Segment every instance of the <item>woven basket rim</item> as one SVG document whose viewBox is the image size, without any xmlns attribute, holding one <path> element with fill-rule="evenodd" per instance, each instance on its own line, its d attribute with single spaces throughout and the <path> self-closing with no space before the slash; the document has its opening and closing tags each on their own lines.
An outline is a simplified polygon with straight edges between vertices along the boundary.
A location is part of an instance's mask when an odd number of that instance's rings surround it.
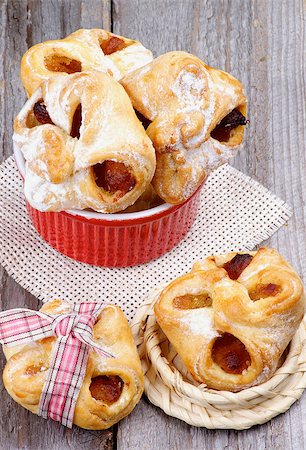
<svg viewBox="0 0 306 450">
<path fill-rule="evenodd" d="M 293 403 L 300 398 L 306 386 L 306 314 L 290 344 L 290 349 L 283 363 L 269 380 L 257 386 L 246 389 L 236 393 L 225 391 L 217 391 L 188 380 L 168 361 L 162 352 L 159 328 L 154 315 L 153 306 L 164 286 L 155 289 L 138 309 L 131 325 L 145 375 L 145 393 L 150 401 L 164 410 L 167 414 L 185 421 L 191 425 L 215 429 L 245 429 L 255 425 L 265 423 L 277 415 L 288 410 Z"/>
</svg>

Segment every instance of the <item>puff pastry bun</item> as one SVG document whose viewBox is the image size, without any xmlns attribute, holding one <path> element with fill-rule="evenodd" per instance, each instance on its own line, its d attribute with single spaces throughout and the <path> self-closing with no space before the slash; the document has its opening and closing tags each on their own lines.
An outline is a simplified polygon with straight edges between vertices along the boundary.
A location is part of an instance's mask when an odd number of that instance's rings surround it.
<svg viewBox="0 0 306 450">
<path fill-rule="evenodd" d="M 156 193 L 152 185 L 153 184 L 150 184 L 143 194 L 139 197 L 135 203 L 127 208 L 124 212 L 137 212 L 147 210 L 153 208 L 162 204 L 163 202 L 160 198 Z"/>
<path fill-rule="evenodd" d="M 21 78 L 28 95 L 31 96 L 37 89 L 41 83 L 50 77 L 58 76 L 64 73 L 68 74 L 90 70 L 96 70 L 106 72 L 118 79 L 130 72 L 146 64 L 152 60 L 152 53 L 137 41 L 122 37 L 101 29 L 80 29 L 71 34 L 64 39 L 47 41 L 36 45 L 30 48 L 23 57 L 21 63 Z"/>
<path fill-rule="evenodd" d="M 242 84 L 232 76 L 222 71 L 211 68 L 195 56 L 184 52 L 173 51 L 160 56 L 145 66 L 127 75 L 120 81 L 127 91 L 135 109 L 150 123 L 147 129 L 147 133 L 154 145 L 157 157 L 157 167 L 152 183 L 158 195 L 168 203 L 180 203 L 187 199 L 201 184 L 212 170 L 229 160 L 243 139 L 246 110 L 246 99 Z"/>
<path fill-rule="evenodd" d="M 113 306 L 107 306 L 101 312 L 96 323 L 93 328 L 93 335 L 96 342 L 108 349 L 116 358 L 104 358 L 94 351 L 90 350 L 85 376 L 80 390 L 75 409 L 73 423 L 83 428 L 97 430 L 109 428 L 131 412 L 142 395 L 144 383 L 143 375 L 139 358 L 127 320 L 119 307 Z M 26 345 L 10 347 L 3 347 L 7 361 L 3 374 L 3 379 L 6 390 L 15 401 L 33 413 L 37 413 L 40 396 L 49 368 L 51 353 L 55 338 L 50 337 Z M 46 313 L 57 314 L 69 313 L 71 305 L 58 299 L 45 304 L 40 310 Z"/>
<path fill-rule="evenodd" d="M 136 115 L 128 96 L 121 85 L 105 73 L 94 71 L 73 74 L 68 77 L 63 75 L 51 78 L 42 84 L 27 102 L 15 120 L 14 127 L 14 145 L 20 149 L 26 160 L 26 173 L 24 186 L 26 198 L 33 207 L 41 211 L 61 211 L 73 208 L 80 209 L 90 208 L 98 212 L 111 213 L 123 210 L 134 203 L 149 186 L 156 167 L 155 152 L 151 142 Z"/>
<path fill-rule="evenodd" d="M 255 252 L 233 253 L 220 256 L 213 256 L 195 264 L 191 272 L 173 281 L 162 292 L 155 306 L 155 315 L 160 326 L 180 356 L 195 380 L 205 384 L 210 388 L 235 392 L 262 383 L 270 378 L 278 366 L 281 357 L 297 329 L 303 317 L 305 303 L 302 282 L 290 265 L 274 249 L 262 248 Z"/>
</svg>

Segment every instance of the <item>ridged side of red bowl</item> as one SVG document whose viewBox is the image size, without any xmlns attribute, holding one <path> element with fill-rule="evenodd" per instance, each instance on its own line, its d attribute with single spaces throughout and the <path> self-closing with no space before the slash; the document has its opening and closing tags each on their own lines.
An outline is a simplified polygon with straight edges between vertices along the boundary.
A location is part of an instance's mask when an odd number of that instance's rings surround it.
<svg viewBox="0 0 306 450">
<path fill-rule="evenodd" d="M 60 252 L 67 256 L 79 261 L 98 266 L 113 267 L 123 267 L 141 264 L 159 257 L 172 249 L 182 240 L 192 225 L 196 217 L 200 200 L 200 188 L 187 201 L 182 204 L 148 217 L 140 217 L 136 219 L 120 220 L 113 221 L 87 218 L 82 216 L 73 215 L 66 212 L 40 212 L 27 203 L 27 210 L 34 226 L 43 239 Z"/>
</svg>

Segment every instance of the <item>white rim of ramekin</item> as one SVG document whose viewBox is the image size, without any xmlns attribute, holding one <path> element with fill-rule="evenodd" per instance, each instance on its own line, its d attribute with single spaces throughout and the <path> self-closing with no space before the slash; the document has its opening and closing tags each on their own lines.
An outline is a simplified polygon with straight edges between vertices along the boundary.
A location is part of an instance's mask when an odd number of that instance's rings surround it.
<svg viewBox="0 0 306 450">
<path fill-rule="evenodd" d="M 75 216 L 79 216 L 83 217 L 87 219 L 96 219 L 110 221 L 126 221 L 128 220 L 145 218 L 160 214 L 175 208 L 179 205 L 173 205 L 166 203 L 158 206 L 150 209 L 138 212 L 109 214 L 96 212 L 95 211 L 79 210 L 73 209 L 64 211 L 64 212 Z M 24 179 L 25 176 L 25 160 L 23 155 L 19 148 L 14 144 L 14 154 L 16 162 L 18 169 Z"/>
</svg>

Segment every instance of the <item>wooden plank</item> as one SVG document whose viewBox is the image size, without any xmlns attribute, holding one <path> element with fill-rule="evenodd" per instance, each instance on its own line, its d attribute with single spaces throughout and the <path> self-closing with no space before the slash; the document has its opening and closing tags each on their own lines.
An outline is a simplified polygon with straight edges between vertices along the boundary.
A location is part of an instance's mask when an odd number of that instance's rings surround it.
<svg viewBox="0 0 306 450">
<path fill-rule="evenodd" d="M 113 32 L 132 38 L 139 39 L 144 45 L 152 50 L 155 56 L 175 49 L 191 51 L 192 33 L 192 21 L 195 4 L 191 1 L 167 1 L 159 0 L 152 2 L 147 0 L 131 1 L 127 2 L 123 0 L 113 2 L 112 28 Z M 147 399 L 143 399 L 130 416 L 118 424 L 117 445 L 118 450 L 139 448 L 143 450 L 158 449 L 194 449 L 193 442 L 192 428 L 176 419 L 167 416 L 159 409 L 150 404 Z"/>
<path fill-rule="evenodd" d="M 303 35 L 304 13 L 302 0 L 287 1 L 283 0 L 238 0 L 213 2 L 209 0 L 179 1 L 115 0 L 113 11 L 113 31 L 139 39 L 157 55 L 170 50 L 185 50 L 194 53 L 211 65 L 228 71 L 243 81 L 248 95 L 250 124 L 247 131 L 244 147 L 233 161 L 233 165 L 261 182 L 294 207 L 295 213 L 288 226 L 279 231 L 267 244 L 277 247 L 294 265 L 301 275 L 306 274 L 305 210 L 306 186 L 304 181 L 305 167 L 305 94 L 303 82 L 304 70 L 303 64 L 304 46 Z M 301 449 L 306 448 L 306 426 L 305 421 L 306 399 L 305 395 L 289 411 L 265 425 L 241 432 L 231 431 L 213 431 L 190 427 L 175 419 L 170 419 L 146 400 L 142 401 L 134 413 L 119 424 L 117 444 L 119 450 L 139 448 L 187 449 Z"/>
<path fill-rule="evenodd" d="M 26 99 L 19 77 L 19 67 L 21 57 L 28 47 L 43 40 L 61 37 L 81 27 L 103 27 L 110 29 L 110 1 L 104 1 L 94 0 L 89 2 L 76 0 L 66 1 L 9 0 L 1 2 L 0 15 L 1 30 L 0 35 L 0 54 L 2 63 L 0 67 L 0 133 L 2 153 L 1 160 L 5 158 L 12 153 L 12 146 L 11 139 L 13 118 Z M 113 430 L 99 431 L 88 431 L 75 427 L 71 431 L 52 421 L 47 421 L 34 415 L 15 403 L 5 392 L 1 377 L 0 385 L 1 397 L 0 436 L 0 448 L 11 449 L 35 449 L 40 450 L 45 448 L 49 450 L 82 449 L 109 450 L 113 448 Z M 23 306 L 35 309 L 39 308 L 39 302 L 22 288 L 1 269 L 0 274 L 0 310 Z M 4 358 L 0 357 L 1 374 L 4 366 Z"/>
<path fill-rule="evenodd" d="M 248 93 L 251 124 L 247 132 L 245 148 L 234 161 L 234 165 L 272 189 L 293 206 L 295 214 L 289 225 L 278 232 L 270 242 L 281 250 L 303 275 L 306 268 L 305 241 L 305 212 L 303 207 L 306 195 L 303 179 L 305 172 L 304 136 L 305 110 L 303 83 L 303 0 L 284 1 L 260 0 L 207 1 L 119 0 L 112 2 L 113 31 L 139 39 L 157 54 L 174 49 L 183 49 L 195 53 L 211 65 L 230 71 L 244 82 Z M 2 64 L 0 68 L 0 136 L 3 150 L 1 158 L 5 158 L 12 152 L 11 139 L 13 117 L 22 105 L 25 97 L 19 78 L 19 64 L 21 56 L 28 46 L 46 39 L 63 36 L 80 27 L 103 27 L 111 29 L 111 2 L 94 0 L 89 1 L 17 0 L 0 2 L 0 53 Z M 306 448 L 305 413 L 306 405 L 305 396 L 287 412 L 266 425 L 243 432 L 212 431 L 194 428 L 166 415 L 143 399 L 133 413 L 118 425 L 117 449 L 211 449 L 301 449 Z M 45 422 L 20 407 L 3 394 L 0 429 L 0 441 L 7 449 L 26 448 L 49 449 L 82 448 L 114 448 L 113 432 L 87 432 L 77 428 L 70 431 L 50 421 Z M 24 305 L 33 308 L 38 308 L 38 301 L 25 291 L 1 270 L 0 275 L 1 309 Z M 43 433 L 37 432 L 42 425 Z"/>
<path fill-rule="evenodd" d="M 289 2 L 273 2 L 268 10 L 267 21 L 270 27 L 268 69 L 269 97 L 271 118 L 268 122 L 271 142 L 271 169 L 272 189 L 292 206 L 294 214 L 287 227 L 285 227 L 270 240 L 271 244 L 279 249 L 290 260 L 306 282 L 306 236 L 305 232 L 306 218 L 305 200 L 306 196 L 306 184 L 304 179 L 306 171 L 305 144 L 305 125 L 306 121 L 305 100 L 305 84 L 304 80 L 305 66 L 305 42 L 304 38 L 306 29 L 305 14 L 305 4 L 301 0 Z M 266 442 L 274 442 L 281 448 L 306 449 L 306 424 L 305 420 L 306 406 L 306 397 L 305 392 L 302 399 L 294 404 L 288 413 L 275 419 L 267 429 Z"/>
</svg>

